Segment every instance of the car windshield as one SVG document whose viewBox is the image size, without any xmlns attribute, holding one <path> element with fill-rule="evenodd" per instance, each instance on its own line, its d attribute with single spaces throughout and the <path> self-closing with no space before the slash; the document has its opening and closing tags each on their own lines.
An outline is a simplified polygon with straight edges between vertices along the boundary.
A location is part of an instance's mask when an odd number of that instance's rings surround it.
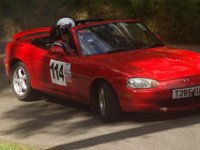
<svg viewBox="0 0 200 150">
<path fill-rule="evenodd" d="M 88 27 L 86 28 L 80 29 L 77 31 L 77 35 L 78 39 L 82 52 L 83 55 L 95 55 L 99 54 L 112 53 L 122 51 L 123 51 L 148 48 L 153 47 L 163 46 L 163 43 L 145 26 L 138 22 L 122 22 L 118 23 L 111 23 Z"/>
</svg>

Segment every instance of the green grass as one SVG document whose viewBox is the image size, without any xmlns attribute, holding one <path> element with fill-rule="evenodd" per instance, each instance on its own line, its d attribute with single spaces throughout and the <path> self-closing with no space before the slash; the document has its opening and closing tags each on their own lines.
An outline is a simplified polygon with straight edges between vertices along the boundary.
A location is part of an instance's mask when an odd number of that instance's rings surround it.
<svg viewBox="0 0 200 150">
<path fill-rule="evenodd" d="M 0 150 L 36 150 L 38 149 L 28 147 L 20 144 L 8 142 L 2 141 L 0 141 Z"/>
</svg>

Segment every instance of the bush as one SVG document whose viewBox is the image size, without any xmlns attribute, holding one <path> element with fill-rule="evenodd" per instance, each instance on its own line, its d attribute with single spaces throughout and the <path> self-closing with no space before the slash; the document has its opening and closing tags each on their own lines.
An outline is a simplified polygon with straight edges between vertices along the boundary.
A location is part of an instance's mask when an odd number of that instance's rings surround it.
<svg viewBox="0 0 200 150">
<path fill-rule="evenodd" d="M 90 0 L 45 0 L 28 0 L 30 1 L 22 0 L 17 1 L 13 0 L 0 0 L 0 28 L 2 29 L 0 32 L 0 37 L 5 38 L 9 38 L 18 31 L 24 30 L 30 28 L 45 26 L 50 26 L 54 23 L 57 18 L 64 16 L 68 16 L 77 19 L 95 18 L 114 19 L 133 18 L 138 19 L 142 21 L 148 25 L 153 31 L 160 34 L 167 42 L 176 43 L 200 43 L 200 0 L 94 0 L 96 1 Z"/>
</svg>

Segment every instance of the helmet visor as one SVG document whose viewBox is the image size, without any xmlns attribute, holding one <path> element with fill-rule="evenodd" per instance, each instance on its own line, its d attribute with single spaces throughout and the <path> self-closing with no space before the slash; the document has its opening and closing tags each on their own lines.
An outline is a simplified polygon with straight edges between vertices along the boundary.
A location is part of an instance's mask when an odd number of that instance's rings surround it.
<svg viewBox="0 0 200 150">
<path fill-rule="evenodd" d="M 64 24 L 59 26 L 59 30 L 60 34 L 67 33 L 68 33 L 70 28 L 71 28 L 71 24 Z"/>
</svg>

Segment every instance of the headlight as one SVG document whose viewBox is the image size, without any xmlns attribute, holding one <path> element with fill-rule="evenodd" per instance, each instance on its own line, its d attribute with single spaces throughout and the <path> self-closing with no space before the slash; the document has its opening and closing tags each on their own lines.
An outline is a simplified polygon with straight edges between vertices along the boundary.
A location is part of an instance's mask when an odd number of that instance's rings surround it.
<svg viewBox="0 0 200 150">
<path fill-rule="evenodd" d="M 127 86 L 131 88 L 153 88 L 157 86 L 158 86 L 158 81 L 152 80 L 153 79 L 141 78 L 132 78 L 127 81 Z"/>
</svg>

